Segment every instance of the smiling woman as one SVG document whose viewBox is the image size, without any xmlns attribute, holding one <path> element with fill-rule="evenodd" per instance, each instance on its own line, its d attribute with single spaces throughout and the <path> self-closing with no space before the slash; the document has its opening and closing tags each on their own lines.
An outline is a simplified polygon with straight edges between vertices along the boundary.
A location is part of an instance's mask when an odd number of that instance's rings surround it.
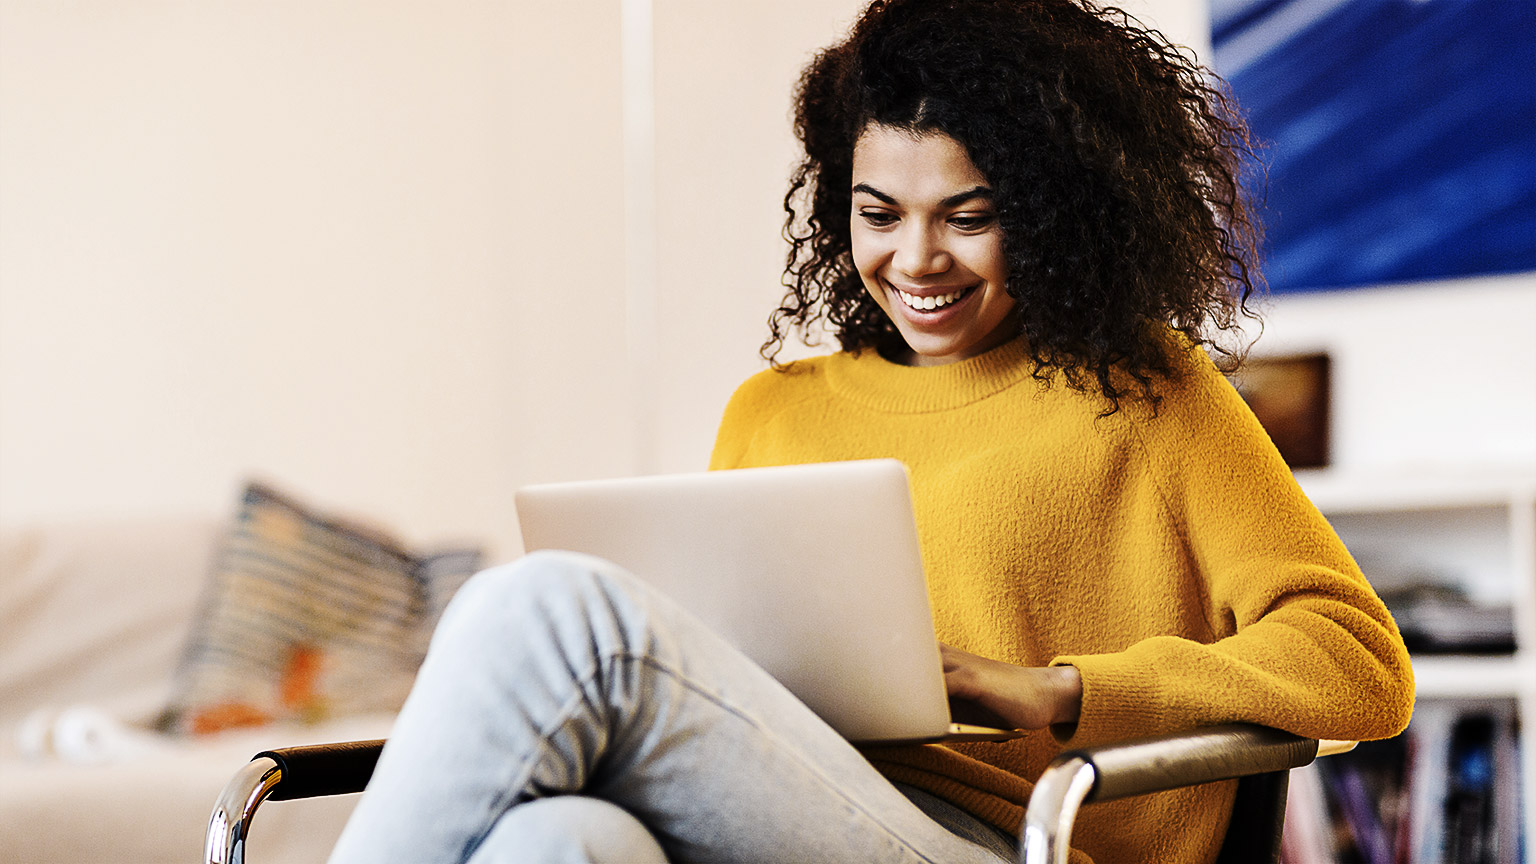
<svg viewBox="0 0 1536 864">
<path fill-rule="evenodd" d="M 1001 231 L 986 182 L 960 143 L 944 134 L 919 134 L 872 124 L 855 144 L 853 160 L 854 197 L 850 231 L 854 263 L 866 289 L 901 334 L 904 346 L 899 359 L 909 365 L 936 365 L 966 359 L 992 349 L 1016 336 L 1015 328 L 1006 326 L 1016 301 L 1006 291 L 1007 267 Z"/>
<path fill-rule="evenodd" d="M 742 383 L 724 411 L 710 463 L 715 470 L 892 457 L 906 466 L 946 690 L 1016 727 L 1007 742 L 849 742 L 752 661 L 647 584 L 609 562 L 568 553 L 540 553 L 474 577 L 449 610 L 334 862 L 652 861 L 935 861 L 997 864 L 1017 859 L 1020 818 L 1042 771 L 1063 749 L 1240 721 L 1314 737 L 1357 739 L 1394 735 L 1406 724 L 1413 693 L 1407 655 L 1391 617 L 1203 347 L 1233 325 L 1255 283 L 1247 268 L 1256 232 L 1232 178 L 1246 145 L 1242 128 L 1200 68 L 1124 14 L 1075 0 L 873 0 L 846 39 L 820 53 L 800 79 L 795 125 L 806 154 L 790 185 L 788 296 L 771 319 L 770 360 L 792 328 L 827 322 L 845 350 L 768 368 Z M 1208 784 L 1084 812 L 1074 862 L 1212 862 L 1234 808 L 1230 785 Z M 867 530 L 846 538 L 852 549 L 879 542 Z"/>
</svg>

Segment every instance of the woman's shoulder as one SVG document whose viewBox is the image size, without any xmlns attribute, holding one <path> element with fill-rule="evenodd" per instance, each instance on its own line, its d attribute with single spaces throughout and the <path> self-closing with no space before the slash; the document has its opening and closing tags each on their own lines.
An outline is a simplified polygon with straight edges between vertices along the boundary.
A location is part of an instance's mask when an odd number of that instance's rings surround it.
<svg viewBox="0 0 1536 864">
<path fill-rule="evenodd" d="M 782 405 L 785 400 L 800 398 L 824 386 L 826 370 L 830 355 L 824 355 L 795 360 L 772 368 L 765 369 L 749 377 L 737 387 L 731 399 L 731 405 L 737 407 Z"/>
<path fill-rule="evenodd" d="M 1206 347 L 1195 343 L 1180 333 L 1171 330 L 1163 340 L 1168 371 L 1154 376 L 1151 381 L 1152 398 L 1135 398 L 1136 410 L 1130 412 L 1140 424 L 1149 427 L 1163 426 L 1171 429 L 1203 425 L 1225 416 L 1249 413 L 1244 402 L 1226 373 L 1219 369 Z M 1127 380 L 1125 389 L 1134 392 L 1140 386 Z"/>
<path fill-rule="evenodd" d="M 1180 338 L 1170 348 L 1170 373 L 1166 378 L 1165 387 L 1173 408 L 1203 406 L 1210 407 L 1213 402 L 1229 406 L 1243 404 L 1241 399 L 1227 374 L 1217 367 L 1216 362 L 1207 348 Z"/>
<path fill-rule="evenodd" d="M 813 398 L 825 389 L 825 371 L 828 357 L 820 356 L 794 361 L 758 372 L 747 379 L 737 387 L 727 404 L 721 428 L 737 424 L 758 425 L 787 407 Z"/>
<path fill-rule="evenodd" d="M 1226 373 L 1221 370 L 1205 348 L 1180 337 L 1170 341 L 1169 372 L 1152 381 L 1156 400 L 1139 400 L 1125 418 L 1135 437 L 1156 461 L 1185 466 L 1232 460 L 1271 459 L 1273 448 L 1268 435 Z"/>
<path fill-rule="evenodd" d="M 791 407 L 814 399 L 825 387 L 825 357 L 816 357 L 792 362 L 758 372 L 739 385 L 727 404 L 720 423 L 711 460 L 711 468 L 737 467 L 756 436 L 776 418 Z"/>
</svg>

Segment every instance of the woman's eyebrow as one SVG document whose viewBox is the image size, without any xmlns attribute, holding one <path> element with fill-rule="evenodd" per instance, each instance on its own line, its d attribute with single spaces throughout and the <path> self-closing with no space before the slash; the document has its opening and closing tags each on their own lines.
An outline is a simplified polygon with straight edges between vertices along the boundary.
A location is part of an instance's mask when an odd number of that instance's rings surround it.
<svg viewBox="0 0 1536 864">
<path fill-rule="evenodd" d="M 944 198 L 940 203 L 940 207 L 953 207 L 975 198 L 991 198 L 993 194 L 992 190 L 985 186 L 977 186 Z M 851 192 L 856 193 L 863 192 L 889 205 L 896 205 L 897 201 L 892 197 L 865 183 L 860 183 L 853 186 Z"/>
<path fill-rule="evenodd" d="M 862 192 L 870 195 L 888 205 L 896 205 L 896 200 L 892 197 L 872 187 L 865 183 L 859 183 L 852 187 L 852 192 L 857 193 Z"/>
<path fill-rule="evenodd" d="M 983 198 L 992 199 L 993 193 L 991 189 L 984 186 L 976 186 L 971 189 L 949 196 L 941 201 L 941 207 L 952 207 L 966 202 L 974 198 Z"/>
</svg>

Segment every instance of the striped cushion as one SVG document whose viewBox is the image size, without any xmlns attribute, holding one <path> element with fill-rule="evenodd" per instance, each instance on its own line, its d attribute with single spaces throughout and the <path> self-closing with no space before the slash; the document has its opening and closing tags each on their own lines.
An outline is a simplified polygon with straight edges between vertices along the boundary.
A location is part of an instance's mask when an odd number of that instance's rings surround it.
<svg viewBox="0 0 1536 864">
<path fill-rule="evenodd" d="M 263 484 L 251 484 L 245 492 L 240 513 L 213 568 L 201 611 L 177 676 L 175 695 L 162 725 L 193 734 L 281 720 L 318 721 L 332 716 L 398 709 L 408 691 L 443 602 L 479 566 L 480 552 L 466 549 L 418 558 L 386 535 L 314 513 Z"/>
</svg>

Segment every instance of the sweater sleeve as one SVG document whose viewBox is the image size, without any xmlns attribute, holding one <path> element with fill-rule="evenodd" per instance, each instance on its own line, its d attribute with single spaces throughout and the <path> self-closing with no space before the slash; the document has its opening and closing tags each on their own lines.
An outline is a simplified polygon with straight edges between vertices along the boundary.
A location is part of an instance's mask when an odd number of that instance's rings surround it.
<svg viewBox="0 0 1536 864">
<path fill-rule="evenodd" d="M 1415 696 L 1409 658 L 1397 626 L 1329 524 L 1305 496 L 1256 418 L 1202 353 L 1170 388 L 1156 417 L 1137 422 L 1137 434 L 1165 512 L 1185 544 L 1185 555 L 1206 589 L 1205 612 L 1214 637 L 1209 643 L 1169 636 L 1148 638 L 1116 653 L 1057 657 L 1051 664 L 1076 666 L 1083 679 L 1083 705 L 1077 726 L 1057 732 L 1075 746 L 1227 722 L 1254 722 L 1310 737 L 1365 740 L 1393 736 L 1407 725 Z"/>
</svg>

